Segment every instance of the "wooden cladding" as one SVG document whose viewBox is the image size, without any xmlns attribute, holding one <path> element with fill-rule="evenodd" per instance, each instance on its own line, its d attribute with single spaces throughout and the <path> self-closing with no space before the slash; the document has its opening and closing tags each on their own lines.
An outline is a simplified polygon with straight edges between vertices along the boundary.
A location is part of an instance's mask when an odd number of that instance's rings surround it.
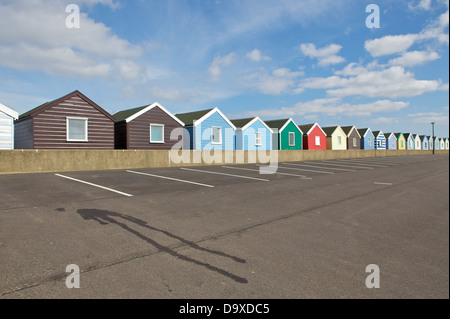
<svg viewBox="0 0 450 319">
<path fill-rule="evenodd" d="M 115 124 L 115 142 L 116 148 L 121 149 L 148 150 L 166 150 L 170 149 L 181 140 L 181 135 L 175 140 L 171 140 L 171 132 L 175 129 L 184 127 L 181 125 L 163 110 L 157 106 L 156 106 L 129 122 L 123 121 Z M 164 136 L 163 143 L 154 143 L 150 142 L 150 125 L 160 125 L 164 126 Z"/>
<path fill-rule="evenodd" d="M 102 109 L 79 92 L 75 91 L 67 96 L 46 105 L 30 113 L 29 117 L 19 120 L 16 124 L 16 148 L 29 149 L 29 148 L 40 149 L 114 149 L 114 121 L 112 117 Z M 86 141 L 77 141 L 73 142 L 68 140 L 68 118 L 80 118 L 87 119 L 87 137 Z"/>
</svg>

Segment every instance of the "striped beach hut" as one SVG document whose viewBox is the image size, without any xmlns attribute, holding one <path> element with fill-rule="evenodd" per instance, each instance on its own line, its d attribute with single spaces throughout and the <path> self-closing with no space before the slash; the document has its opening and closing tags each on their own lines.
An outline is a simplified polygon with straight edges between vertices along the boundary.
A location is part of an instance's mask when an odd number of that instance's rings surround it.
<svg viewBox="0 0 450 319">
<path fill-rule="evenodd" d="M 14 120 L 17 120 L 18 116 L 18 113 L 10 108 L 0 103 L 0 150 L 9 150 L 14 149 Z"/>
</svg>

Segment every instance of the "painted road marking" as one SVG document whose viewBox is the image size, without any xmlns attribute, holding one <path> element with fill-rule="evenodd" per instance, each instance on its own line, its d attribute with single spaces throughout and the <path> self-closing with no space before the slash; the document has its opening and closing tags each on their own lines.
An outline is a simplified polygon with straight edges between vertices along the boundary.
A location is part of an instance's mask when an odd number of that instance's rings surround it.
<svg viewBox="0 0 450 319">
<path fill-rule="evenodd" d="M 258 169 L 252 169 L 236 167 L 222 166 L 224 168 L 239 170 L 245 170 L 249 171 L 260 172 L 260 170 Z M 313 179 L 303 175 L 292 174 L 286 173 L 282 173 L 277 171 L 277 172 L 274 173 L 276 174 L 289 176 L 293 176 L 300 177 L 303 179 Z"/>
<path fill-rule="evenodd" d="M 394 184 L 390 183 L 376 182 L 374 182 L 374 184 L 379 185 L 384 185 L 391 186 Z"/>
<path fill-rule="evenodd" d="M 88 182 L 77 179 L 70 177 L 58 174 L 55 174 L 56 176 L 64 178 L 70 180 L 85 184 L 99 188 L 113 192 L 129 197 L 133 197 L 133 195 L 122 192 L 106 187 Z"/>
<path fill-rule="evenodd" d="M 375 168 L 371 167 L 356 167 L 351 165 L 351 163 L 345 164 L 344 163 L 340 164 L 331 163 L 317 162 L 312 162 L 319 165 L 337 166 L 338 167 L 351 167 L 361 169 L 368 169 L 372 170 Z"/>
<path fill-rule="evenodd" d="M 329 169 L 334 170 L 347 171 L 352 172 L 356 172 L 356 170 L 347 169 L 341 168 L 331 168 L 317 166 L 311 165 L 302 164 L 292 163 L 283 163 L 281 164 L 288 165 L 301 166 L 314 168 Z"/>
<path fill-rule="evenodd" d="M 307 171 L 312 172 L 324 174 L 335 174 L 334 172 L 320 171 L 305 169 L 298 168 L 284 167 L 280 167 L 278 168 L 293 170 Z"/>
<path fill-rule="evenodd" d="M 344 163 L 348 163 L 354 165 L 370 166 L 377 167 L 387 167 L 389 166 L 385 166 L 376 164 L 369 164 L 366 162 L 363 163 L 349 160 L 336 159 L 336 161 Z"/>
<path fill-rule="evenodd" d="M 348 161 L 363 163 L 377 164 L 386 165 L 397 166 L 400 164 L 398 163 L 385 161 L 383 160 L 365 159 L 348 159 Z"/>
<path fill-rule="evenodd" d="M 216 186 L 204 184 L 190 181 L 184 180 L 168 177 L 157 175 L 139 172 L 128 170 L 126 171 L 130 173 L 137 174 L 147 176 L 164 179 L 174 181 L 180 182 L 187 183 L 191 184 L 206 187 L 213 188 Z"/>
<path fill-rule="evenodd" d="M 221 175 L 235 177 L 239 178 L 255 180 L 260 181 L 269 182 L 269 180 L 265 179 L 251 177 L 239 175 L 230 174 L 217 172 L 211 171 L 201 170 L 185 168 L 181 168 L 181 170 L 191 171 L 198 172 L 206 173 L 211 174 Z"/>
</svg>

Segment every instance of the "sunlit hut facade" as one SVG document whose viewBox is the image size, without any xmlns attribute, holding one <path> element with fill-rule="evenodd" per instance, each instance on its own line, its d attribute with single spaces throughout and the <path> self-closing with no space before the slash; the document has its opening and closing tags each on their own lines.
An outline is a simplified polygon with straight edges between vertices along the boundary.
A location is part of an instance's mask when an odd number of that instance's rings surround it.
<svg viewBox="0 0 450 319">
<path fill-rule="evenodd" d="M 286 119 L 273 120 L 265 121 L 265 124 L 272 129 L 273 134 L 272 143 L 273 141 L 272 150 L 303 150 L 304 146 L 302 138 L 303 138 L 303 132 L 297 125 L 292 118 Z"/>
<path fill-rule="evenodd" d="M 114 149 L 114 125 L 115 121 L 114 117 L 79 91 L 76 91 L 53 101 L 45 103 L 19 116 L 19 118 L 15 123 L 15 140 L 16 148 L 25 149 Z"/>
<path fill-rule="evenodd" d="M 347 148 L 347 136 L 344 131 L 340 126 L 333 126 L 329 127 L 322 127 L 323 131 L 327 134 L 326 141 L 327 149 L 332 150 L 346 150 Z"/>
<path fill-rule="evenodd" d="M 342 129 L 345 133 L 347 137 L 347 147 L 349 150 L 356 149 L 361 149 L 361 136 L 360 136 L 358 131 L 355 126 L 343 126 Z"/>
<path fill-rule="evenodd" d="M 17 120 L 18 116 L 18 113 L 10 108 L 0 103 L 0 150 L 9 150 L 14 149 L 14 120 Z"/>
<path fill-rule="evenodd" d="M 235 134 L 236 128 L 232 122 L 217 108 L 205 110 L 174 115 L 185 124 L 186 134 L 183 138 L 184 149 L 201 150 L 213 150 L 217 151 L 228 150 L 235 150 Z"/>
<path fill-rule="evenodd" d="M 400 150 L 406 150 L 406 141 L 405 137 L 403 133 L 395 133 L 395 135 L 397 139 L 397 149 Z"/>
</svg>

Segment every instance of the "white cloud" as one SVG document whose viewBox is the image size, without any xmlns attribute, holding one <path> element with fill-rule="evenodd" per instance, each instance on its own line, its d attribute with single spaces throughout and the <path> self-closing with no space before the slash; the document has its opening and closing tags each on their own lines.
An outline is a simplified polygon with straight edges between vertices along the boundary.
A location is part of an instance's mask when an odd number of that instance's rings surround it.
<svg viewBox="0 0 450 319">
<path fill-rule="evenodd" d="M 448 10 L 428 25 L 420 32 L 416 34 L 394 35 L 389 35 L 379 38 L 365 41 L 365 49 L 374 57 L 389 55 L 404 52 L 410 48 L 414 44 L 419 41 L 436 39 L 439 43 L 449 45 L 449 35 L 445 31 L 449 24 L 449 10 Z"/>
<path fill-rule="evenodd" d="M 325 78 L 311 78 L 304 81 L 300 84 L 300 87 L 314 89 L 327 89 L 327 95 L 334 97 L 356 96 L 397 98 L 402 97 L 410 97 L 420 95 L 424 93 L 438 90 L 442 87 L 440 81 L 424 80 L 418 80 L 414 78 L 414 74 L 410 72 L 406 72 L 404 68 L 400 66 L 391 66 L 390 68 L 381 70 L 369 70 L 360 66 L 355 67 L 353 63 L 351 67 L 347 66 L 344 70 L 340 71 L 340 74 L 352 74 L 348 77 L 333 76 Z"/>
<path fill-rule="evenodd" d="M 20 0 L 16 1 L 5 1 L 0 4 L 0 42 L 2 46 L 0 52 L 0 65 L 21 70 L 38 70 L 54 75 L 85 78 L 94 77 L 113 77 L 130 74 L 122 68 L 115 68 L 116 63 L 124 65 L 124 61 L 131 61 L 141 56 L 143 51 L 140 46 L 134 45 L 112 33 L 110 29 L 102 23 L 95 22 L 85 13 L 81 12 L 79 29 L 68 29 L 65 24 L 68 13 L 65 12 L 65 5 L 70 1 L 38 0 L 29 1 Z M 91 5 L 98 4 L 108 5 L 112 8 L 117 8 L 118 3 L 114 1 L 102 0 L 86 0 L 78 3 Z"/>
<path fill-rule="evenodd" d="M 247 53 L 246 56 L 246 57 L 252 61 L 256 62 L 265 61 L 270 61 L 271 59 L 270 57 L 266 56 L 263 55 L 260 50 L 256 49 L 252 51 Z"/>
<path fill-rule="evenodd" d="M 440 43 L 445 45 L 449 45 L 449 34 L 445 32 L 449 25 L 449 11 L 447 8 L 447 11 L 439 16 L 439 18 L 434 21 L 427 26 L 418 36 L 418 40 L 436 39 Z"/>
<path fill-rule="evenodd" d="M 444 125 L 448 126 L 449 120 L 449 115 L 447 111 L 447 113 L 441 112 L 422 112 L 418 113 L 408 114 L 408 116 L 411 120 L 412 122 L 416 123 L 427 124 L 431 124 L 429 123 L 434 122 L 438 125 Z"/>
<path fill-rule="evenodd" d="M 371 123 L 379 125 L 386 124 L 390 124 L 397 123 L 401 122 L 396 118 L 388 117 L 377 117 L 379 118 L 375 118 L 370 121 Z"/>
<path fill-rule="evenodd" d="M 289 92 L 295 84 L 295 79 L 303 75 L 303 71 L 292 71 L 286 68 L 281 68 L 274 70 L 270 75 L 265 71 L 251 74 L 246 76 L 242 78 L 244 85 L 252 87 L 256 87 L 259 91 L 265 94 L 273 95 L 277 95 Z M 292 92 L 297 94 L 302 92 L 302 89 Z"/>
<path fill-rule="evenodd" d="M 352 62 L 353 63 L 349 63 L 344 69 L 333 72 L 337 75 L 348 76 L 357 75 L 362 73 L 366 71 L 366 68 L 356 63 Z"/>
<path fill-rule="evenodd" d="M 413 2 L 408 3 L 408 7 L 411 9 L 415 10 L 416 9 L 430 10 L 431 8 L 431 0 L 420 0 L 418 4 L 416 5 L 415 6 Z"/>
<path fill-rule="evenodd" d="M 181 102 L 189 102 L 194 99 L 200 97 L 200 94 L 196 92 L 183 92 L 177 89 L 164 88 L 155 86 L 149 89 L 149 95 L 153 97 L 153 98 L 157 100 L 161 100 Z"/>
<path fill-rule="evenodd" d="M 405 51 L 411 47 L 418 38 L 418 34 L 409 34 L 405 35 L 391 35 L 385 36 L 381 38 L 370 40 L 365 41 L 365 48 L 373 57 L 377 57 L 401 52 Z"/>
<path fill-rule="evenodd" d="M 142 78 L 145 73 L 145 68 L 142 66 L 132 61 L 128 60 L 119 60 L 115 61 L 115 67 L 116 67 L 118 71 L 117 73 L 120 77 L 121 78 L 126 81 L 132 81 L 137 80 Z"/>
<path fill-rule="evenodd" d="M 408 107 L 410 102 L 383 100 L 379 100 L 371 103 L 359 104 L 351 104 L 343 102 L 340 98 L 325 98 L 323 99 L 317 99 L 305 102 L 297 102 L 294 106 L 254 111 L 252 112 L 259 114 L 259 116 L 267 118 L 279 118 L 299 116 L 305 117 L 315 114 L 321 114 L 331 116 L 345 115 L 346 116 L 370 116 L 375 113 L 392 112 L 396 112 Z M 250 115 L 250 112 L 241 114 L 238 116 L 245 116 Z"/>
<path fill-rule="evenodd" d="M 219 56 L 215 57 L 213 61 L 208 70 L 211 76 L 211 80 L 214 82 L 219 80 L 222 72 L 222 68 L 225 67 L 229 66 L 231 64 L 235 61 L 235 53 L 233 52 L 223 57 Z"/>
<path fill-rule="evenodd" d="M 112 9 L 117 9 L 121 7 L 121 3 L 117 0 L 78 0 L 77 3 L 80 4 L 84 4 L 92 6 L 92 5 L 97 4 L 101 4 L 109 7 Z M 71 3 L 74 1 L 72 0 L 66 0 L 67 2 Z"/>
<path fill-rule="evenodd" d="M 394 65 L 407 66 L 411 66 L 420 65 L 430 61 L 436 60 L 440 58 L 440 56 L 437 52 L 415 51 L 409 51 L 411 52 L 406 52 L 400 57 L 393 59 L 389 60 L 389 64 Z"/>
<path fill-rule="evenodd" d="M 342 46 L 335 44 L 331 44 L 323 48 L 319 49 L 312 43 L 307 44 L 302 44 L 298 47 L 304 55 L 313 58 L 317 58 L 319 61 L 319 65 L 324 66 L 341 63 L 345 61 L 343 57 L 336 55 L 342 48 Z"/>
<path fill-rule="evenodd" d="M 111 65 L 103 63 L 99 63 L 94 59 L 88 56 L 79 53 L 70 48 L 65 47 L 49 48 L 44 48 L 30 45 L 20 44 L 14 47 L 8 46 L 0 47 L 0 64 L 12 68 L 24 71 L 31 70 L 42 70 L 53 75 L 63 75 L 82 78 L 99 77 L 108 77 L 111 71 Z"/>
</svg>

